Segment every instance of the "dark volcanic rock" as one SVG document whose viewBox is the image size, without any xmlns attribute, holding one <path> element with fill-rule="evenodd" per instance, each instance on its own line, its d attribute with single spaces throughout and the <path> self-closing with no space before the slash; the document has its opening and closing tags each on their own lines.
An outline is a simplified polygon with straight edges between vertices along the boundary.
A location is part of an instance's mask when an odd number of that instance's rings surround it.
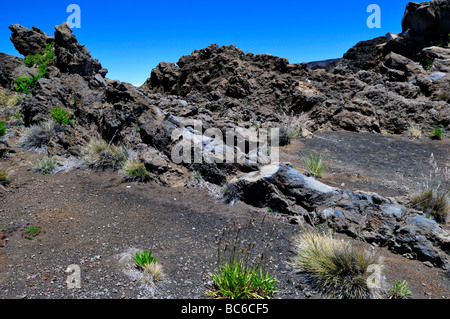
<svg viewBox="0 0 450 319">
<path fill-rule="evenodd" d="M 261 207 L 269 207 L 278 212 L 300 216 L 307 222 L 314 224 L 325 224 L 334 230 L 379 246 L 385 246 L 394 251 L 422 261 L 426 261 L 443 268 L 450 266 L 450 258 L 448 254 L 450 247 L 450 233 L 434 221 L 423 216 L 418 212 L 407 209 L 397 203 L 394 199 L 386 198 L 374 193 L 353 192 L 347 189 L 333 188 L 304 175 L 285 164 L 262 166 L 258 171 L 238 175 L 230 182 L 234 190 L 244 202 Z"/>
<path fill-rule="evenodd" d="M 56 64 L 60 71 L 64 73 L 77 74 L 84 76 L 92 76 L 96 74 L 100 74 L 104 77 L 107 73 L 107 70 L 103 68 L 97 59 L 93 59 L 88 49 L 84 45 L 80 45 L 72 31 L 67 23 L 64 23 L 58 26 L 55 26 L 55 46 Z"/>
<path fill-rule="evenodd" d="M 54 42 L 54 38 L 48 35 L 36 27 L 32 27 L 31 29 L 26 28 L 18 24 L 12 24 L 9 28 L 12 32 L 11 40 L 19 53 L 25 56 L 32 54 L 41 53 L 45 49 L 47 44 Z"/>
</svg>

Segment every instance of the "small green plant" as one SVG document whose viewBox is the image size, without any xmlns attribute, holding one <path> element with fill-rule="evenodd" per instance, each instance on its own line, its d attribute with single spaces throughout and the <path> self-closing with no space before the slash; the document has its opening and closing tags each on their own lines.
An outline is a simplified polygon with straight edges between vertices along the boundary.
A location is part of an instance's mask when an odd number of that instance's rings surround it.
<svg viewBox="0 0 450 319">
<path fill-rule="evenodd" d="M 391 289 L 391 294 L 390 299 L 409 299 L 413 295 L 411 291 L 408 289 L 408 285 L 407 281 L 403 280 L 402 282 L 398 281 L 397 280 Z"/>
<path fill-rule="evenodd" d="M 266 212 L 269 214 L 273 214 L 274 212 L 272 208 L 270 207 L 266 207 Z"/>
<path fill-rule="evenodd" d="M 148 277 L 144 279 L 146 283 L 154 284 L 162 279 L 164 275 L 162 267 L 158 262 L 160 258 L 155 258 L 152 254 L 152 250 L 151 249 L 147 250 L 143 250 L 136 253 L 134 257 L 132 257 L 136 264 L 136 267 L 146 275 L 151 276 L 150 281 Z"/>
<path fill-rule="evenodd" d="M 423 66 L 426 71 L 427 69 L 427 71 L 431 69 L 433 65 L 434 61 L 434 59 L 430 59 L 426 60 Z"/>
<path fill-rule="evenodd" d="M 8 130 L 5 122 L 4 121 L 0 121 L 0 137 L 4 136 L 5 134 L 9 132 L 9 130 Z"/>
<path fill-rule="evenodd" d="M 248 234 L 250 224 L 244 227 L 238 226 L 237 229 L 224 229 L 221 236 L 216 235 L 216 241 L 218 253 L 218 268 L 210 276 L 214 282 L 214 286 L 208 294 L 219 299 L 268 299 L 278 292 L 277 290 L 279 283 L 266 269 L 264 262 L 266 253 L 270 246 L 267 242 L 261 253 L 255 252 L 256 244 Z"/>
<path fill-rule="evenodd" d="M 312 287 L 325 295 L 335 299 L 368 299 L 376 297 L 375 291 L 368 286 L 368 280 L 370 275 L 369 266 L 374 265 L 382 266 L 382 260 L 378 253 L 366 251 L 360 246 L 354 246 L 347 242 L 341 241 L 334 238 L 330 232 L 326 233 L 307 232 L 295 240 L 295 251 L 296 255 L 293 260 L 293 266 L 298 269 L 304 272 L 304 275 Z"/>
<path fill-rule="evenodd" d="M 146 168 L 145 165 L 136 159 L 132 158 L 134 159 L 129 159 L 125 164 L 123 170 L 123 175 L 124 173 L 126 179 L 132 181 L 138 181 L 145 182 L 151 180 L 153 176 L 152 175 Z"/>
<path fill-rule="evenodd" d="M 138 125 L 139 124 L 133 123 L 132 124 L 133 128 L 136 133 L 139 133 L 141 129 L 140 128 Z"/>
<path fill-rule="evenodd" d="M 431 139 L 440 140 L 442 140 L 443 136 L 443 132 L 442 129 L 438 128 L 435 128 L 429 135 Z"/>
<path fill-rule="evenodd" d="M 150 249 L 148 250 L 143 250 L 136 253 L 134 257 L 132 257 L 136 264 L 139 269 L 144 270 L 146 266 L 150 264 L 154 264 L 158 262 L 159 258 L 155 258 L 152 254 L 152 250 Z"/>
<path fill-rule="evenodd" d="M 326 166 L 324 162 L 323 156 L 319 153 L 320 154 L 315 154 L 311 152 L 307 155 L 300 154 L 301 157 L 308 175 L 316 178 L 320 178 L 321 177 Z"/>
<path fill-rule="evenodd" d="M 25 233 L 24 237 L 27 239 L 31 240 L 32 239 L 38 235 L 40 234 L 41 230 L 40 228 L 36 227 L 33 226 L 26 229 L 24 233 Z"/>
<path fill-rule="evenodd" d="M 41 173 L 44 175 L 49 175 L 53 173 L 56 167 L 56 160 L 50 157 L 46 156 L 34 163 L 34 170 L 37 172 Z"/>
<path fill-rule="evenodd" d="M 62 126 L 65 126 L 69 124 L 70 122 L 70 116 L 69 116 L 67 111 L 64 110 L 60 107 L 55 107 L 57 108 L 52 108 L 52 110 L 50 112 L 54 121 L 58 124 Z"/>
</svg>

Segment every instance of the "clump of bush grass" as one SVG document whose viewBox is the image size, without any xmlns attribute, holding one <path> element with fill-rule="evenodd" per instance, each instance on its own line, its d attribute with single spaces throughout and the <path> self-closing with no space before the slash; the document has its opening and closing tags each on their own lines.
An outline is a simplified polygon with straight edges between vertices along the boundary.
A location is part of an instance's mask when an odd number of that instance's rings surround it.
<svg viewBox="0 0 450 319">
<path fill-rule="evenodd" d="M 321 177 L 326 166 L 324 160 L 323 156 L 319 153 L 315 154 L 311 152 L 310 151 L 308 155 L 300 154 L 301 157 L 308 175 L 313 177 L 315 178 L 319 178 Z"/>
<path fill-rule="evenodd" d="M 375 289 L 369 289 L 368 282 L 370 274 L 368 270 L 370 265 L 379 265 L 381 268 L 382 258 L 375 252 L 369 252 L 358 246 L 354 246 L 347 242 L 334 239 L 331 233 L 327 233 L 305 232 L 302 236 L 297 239 L 295 243 L 295 251 L 296 255 L 293 260 L 293 266 L 303 272 L 310 285 L 324 295 L 336 299 L 370 299 L 376 297 Z"/>
<path fill-rule="evenodd" d="M 397 280 L 391 289 L 391 294 L 389 298 L 390 299 L 407 299 L 411 298 L 413 294 L 412 293 L 408 288 L 408 282 L 404 280 L 402 282 L 398 281 Z"/>
<path fill-rule="evenodd" d="M 218 268 L 210 276 L 214 282 L 214 286 L 208 294 L 218 299 L 268 299 L 278 292 L 277 290 L 279 283 L 274 276 L 272 276 L 266 266 L 265 262 L 266 252 L 270 246 L 267 242 L 261 253 L 256 251 L 256 241 L 253 241 L 248 234 L 250 224 L 244 227 L 240 226 L 234 229 L 224 229 L 221 235 L 216 235 L 216 240 L 218 255 Z"/>
<path fill-rule="evenodd" d="M 44 156 L 43 158 L 39 160 L 34 163 L 34 169 L 35 171 L 43 174 L 44 175 L 48 175 L 52 174 L 55 170 L 57 164 L 55 159 L 52 158 L 47 156 Z"/>
<path fill-rule="evenodd" d="M 59 125 L 52 120 L 44 121 L 37 125 L 33 125 L 26 129 L 23 133 L 21 137 L 21 146 L 26 149 L 31 150 L 40 150 L 46 148 L 52 138 L 60 133 L 62 129 Z"/>
<path fill-rule="evenodd" d="M 422 135 L 422 132 L 420 128 L 416 126 L 410 126 L 408 129 L 408 133 L 409 137 L 413 138 L 414 139 L 420 139 Z"/>
<path fill-rule="evenodd" d="M 152 254 L 152 250 L 150 249 L 148 250 L 142 250 L 136 253 L 134 257 L 132 257 L 135 262 L 137 267 L 147 275 L 151 275 L 153 284 L 161 280 L 164 274 L 163 273 L 162 267 L 158 262 L 160 258 L 155 258 Z"/>
<path fill-rule="evenodd" d="M 39 74 L 31 77 L 26 76 L 28 75 L 23 75 L 16 79 L 15 88 L 16 92 L 28 94 L 32 88 L 36 85 L 37 81 L 45 76 L 47 72 L 47 68 L 48 64 L 55 60 L 54 46 L 54 42 L 50 44 L 47 44 L 46 49 L 42 52 L 40 54 L 30 55 L 25 58 L 24 63 L 29 67 L 37 65 Z"/>
<path fill-rule="evenodd" d="M 5 168 L 7 167 L 1 167 L 0 165 L 0 185 L 5 185 L 11 182 L 10 174 L 11 170 L 11 167 Z"/>
<path fill-rule="evenodd" d="M 86 165 L 91 168 L 104 170 L 107 169 L 119 169 L 123 167 L 129 156 L 129 152 L 125 147 L 121 146 L 114 145 L 105 141 L 102 138 L 96 137 L 91 139 L 90 143 L 88 145 L 84 159 Z"/>
<path fill-rule="evenodd" d="M 124 165 L 123 170 L 123 174 L 127 180 L 131 181 L 135 181 L 146 182 L 152 179 L 152 174 L 146 169 L 145 164 L 134 158 L 130 158 L 132 159 L 128 159 Z"/>
<path fill-rule="evenodd" d="M 430 172 L 428 177 L 424 178 L 424 185 L 418 192 L 411 197 L 413 205 L 422 210 L 426 214 L 430 216 L 440 223 L 445 223 L 447 217 L 450 211 L 450 165 L 448 162 L 444 168 L 439 167 L 432 153 L 429 161 L 430 165 Z"/>
<path fill-rule="evenodd" d="M 292 111 L 290 115 L 287 115 L 285 112 L 280 118 L 280 128 L 279 135 L 280 133 L 279 145 L 284 146 L 289 145 L 293 139 L 299 136 L 303 131 L 309 129 L 307 128 L 315 123 L 310 119 L 308 114 L 305 113 L 295 116 Z"/>
</svg>

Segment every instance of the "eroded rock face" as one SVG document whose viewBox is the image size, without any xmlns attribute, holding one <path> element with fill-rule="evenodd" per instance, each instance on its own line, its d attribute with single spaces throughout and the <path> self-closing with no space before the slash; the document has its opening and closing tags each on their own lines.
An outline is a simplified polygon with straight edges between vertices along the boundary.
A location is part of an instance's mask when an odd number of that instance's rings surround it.
<svg viewBox="0 0 450 319">
<path fill-rule="evenodd" d="M 83 76 L 92 76 L 96 74 L 100 74 L 104 77 L 108 71 L 102 67 L 102 66 L 97 59 L 93 59 L 88 49 L 84 46 L 79 44 L 75 36 L 67 23 L 64 23 L 58 26 L 55 26 L 55 53 L 57 66 L 61 72 L 65 73 L 76 74 Z"/>
<path fill-rule="evenodd" d="M 18 52 L 23 55 L 26 56 L 30 54 L 34 54 L 41 53 L 45 49 L 47 44 L 54 42 L 54 38 L 46 34 L 46 33 L 35 27 L 33 27 L 30 29 L 24 27 L 18 24 L 12 24 L 9 28 L 12 32 L 11 38 L 10 38 Z"/>
<path fill-rule="evenodd" d="M 162 63 L 152 71 L 151 78 L 141 87 L 142 91 L 149 93 L 160 93 L 168 97 L 172 95 L 180 96 L 189 104 L 196 104 L 194 113 L 184 105 L 169 105 L 163 109 L 177 115 L 214 123 L 219 128 L 242 126 L 251 126 L 255 123 L 263 124 L 268 127 L 277 127 L 283 113 L 307 113 L 314 122 L 313 129 L 341 129 L 355 131 L 384 132 L 399 134 L 404 132 L 412 125 L 419 125 L 426 129 L 437 127 L 448 128 L 450 124 L 448 112 L 448 103 L 442 104 L 436 96 L 443 96 L 442 92 L 448 92 L 446 59 L 436 59 L 431 70 L 426 70 L 422 64 L 392 51 L 383 57 L 381 50 L 374 47 L 380 40 L 359 45 L 345 55 L 343 59 L 332 63 L 323 68 L 306 69 L 305 65 L 290 64 L 284 59 L 263 55 L 245 54 L 235 47 L 220 47 L 213 45 L 203 50 L 194 51 L 191 55 L 182 57 L 177 66 L 172 63 Z M 441 73 L 432 75 L 434 70 Z"/>
</svg>

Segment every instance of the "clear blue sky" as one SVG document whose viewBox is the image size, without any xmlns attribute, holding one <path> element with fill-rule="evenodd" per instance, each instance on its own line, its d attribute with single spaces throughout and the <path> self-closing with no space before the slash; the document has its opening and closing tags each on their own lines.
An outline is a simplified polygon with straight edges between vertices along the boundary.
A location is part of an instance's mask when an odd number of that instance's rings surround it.
<svg viewBox="0 0 450 319">
<path fill-rule="evenodd" d="M 204 48 L 215 42 L 220 46 L 234 44 L 245 52 L 265 53 L 288 58 L 291 63 L 307 62 L 340 57 L 350 48 L 358 42 L 384 35 L 388 32 L 401 33 L 401 20 L 408 0 L 359 0 L 343 1 L 279 0 L 274 1 L 258 0 L 221 1 L 215 0 L 174 0 L 158 1 L 129 0 L 115 1 L 81 0 L 35 1 L 23 0 L 19 2 L 2 0 L 0 7 L 0 52 L 20 56 L 9 40 L 11 33 L 7 26 L 17 23 L 29 28 L 36 26 L 50 35 L 54 35 L 54 26 L 66 21 L 70 14 L 65 11 L 69 4 L 78 4 L 81 9 L 81 28 L 73 30 L 80 43 L 88 47 L 93 57 L 99 59 L 103 66 L 109 69 L 108 78 L 121 80 L 134 84 L 142 84 L 150 75 L 151 70 L 160 62 L 177 62 L 181 56 L 189 54 L 194 50 Z M 378 4 L 381 9 L 381 28 L 368 29 L 366 22 L 370 14 L 366 12 L 369 4 Z"/>
</svg>

